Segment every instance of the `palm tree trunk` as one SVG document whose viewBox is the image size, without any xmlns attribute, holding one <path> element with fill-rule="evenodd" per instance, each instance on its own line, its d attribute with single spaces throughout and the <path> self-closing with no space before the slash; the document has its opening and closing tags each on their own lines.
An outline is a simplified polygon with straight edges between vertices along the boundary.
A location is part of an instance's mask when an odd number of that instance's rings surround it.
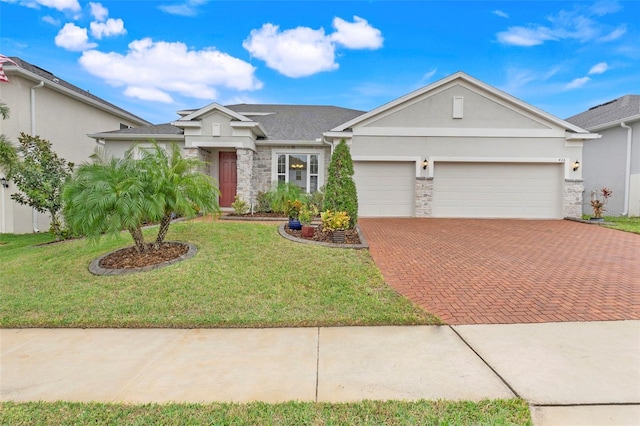
<svg viewBox="0 0 640 426">
<path fill-rule="evenodd" d="M 134 241 L 135 247 L 137 252 L 139 253 L 143 253 L 147 251 L 147 248 L 144 243 L 144 238 L 143 236 L 141 227 L 137 226 L 139 227 L 133 228 L 133 227 L 128 229 Z"/>
<path fill-rule="evenodd" d="M 156 240 L 154 244 L 154 249 L 158 249 L 162 243 L 163 243 L 168 231 L 171 222 L 172 214 L 168 213 L 163 216 L 160 223 L 160 228 L 158 232 Z"/>
</svg>

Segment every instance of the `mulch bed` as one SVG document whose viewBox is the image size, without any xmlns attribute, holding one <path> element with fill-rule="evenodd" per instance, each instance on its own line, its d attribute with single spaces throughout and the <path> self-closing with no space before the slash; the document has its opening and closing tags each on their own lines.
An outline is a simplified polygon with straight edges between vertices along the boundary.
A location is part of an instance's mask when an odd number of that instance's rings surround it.
<svg viewBox="0 0 640 426">
<path fill-rule="evenodd" d="M 152 248 L 153 243 L 145 244 L 151 249 L 145 253 L 138 253 L 134 247 L 128 247 L 114 252 L 104 257 L 99 263 L 100 267 L 106 269 L 124 269 L 139 268 L 158 264 L 175 259 L 187 253 L 189 249 L 189 245 L 173 242 L 165 242 L 157 250 Z"/>
<path fill-rule="evenodd" d="M 288 225 L 285 225 L 285 231 L 289 234 L 298 238 L 315 241 L 327 243 L 333 243 L 332 236 L 332 231 L 328 230 L 324 230 L 321 226 L 317 226 L 314 233 L 313 237 L 309 238 L 302 237 L 302 230 L 293 230 L 289 229 Z M 344 244 L 361 244 L 357 231 L 354 229 L 350 229 L 345 231 L 345 240 Z"/>
</svg>

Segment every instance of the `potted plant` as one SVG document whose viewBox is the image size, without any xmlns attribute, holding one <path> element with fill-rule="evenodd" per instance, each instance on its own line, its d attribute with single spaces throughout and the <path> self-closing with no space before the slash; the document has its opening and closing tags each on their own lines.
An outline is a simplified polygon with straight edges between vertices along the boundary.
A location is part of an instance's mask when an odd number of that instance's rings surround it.
<svg viewBox="0 0 640 426">
<path fill-rule="evenodd" d="M 606 210 L 605 207 L 609 197 L 612 195 L 612 191 L 608 187 L 604 187 L 597 191 L 592 191 L 591 195 L 592 199 L 590 203 L 593 209 L 594 215 L 590 220 L 599 221 L 599 222 L 603 221 L 603 212 Z M 602 199 L 598 199 L 598 192 Z"/>
<path fill-rule="evenodd" d="M 299 210 L 299 220 L 302 226 L 302 236 L 306 238 L 312 238 L 315 232 L 315 227 L 311 225 L 313 218 L 318 214 L 318 210 L 314 206 L 310 207 L 304 206 Z"/>
<path fill-rule="evenodd" d="M 301 201 L 296 199 L 297 200 L 291 201 L 292 200 L 287 201 L 285 208 L 285 212 L 289 219 L 289 229 L 296 230 L 301 230 L 301 224 L 299 218 L 300 211 L 304 205 Z"/>
<path fill-rule="evenodd" d="M 327 210 L 321 214 L 322 225 L 323 227 L 332 231 L 332 238 L 334 243 L 344 243 L 345 239 L 345 230 L 349 227 L 350 219 L 346 211 L 335 211 Z"/>
</svg>

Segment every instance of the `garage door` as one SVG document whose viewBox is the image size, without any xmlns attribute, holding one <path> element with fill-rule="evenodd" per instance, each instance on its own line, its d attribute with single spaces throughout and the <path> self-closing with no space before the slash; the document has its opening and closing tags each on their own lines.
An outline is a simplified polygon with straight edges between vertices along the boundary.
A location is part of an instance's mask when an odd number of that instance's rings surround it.
<svg viewBox="0 0 640 426">
<path fill-rule="evenodd" d="M 377 162 L 355 161 L 354 166 L 354 180 L 356 185 L 359 205 L 359 217 L 411 217 L 415 215 L 414 201 L 415 197 L 415 162 Z"/>
<path fill-rule="evenodd" d="M 435 163 L 434 174 L 434 187 L 432 213 L 434 217 L 499 218 L 562 218 L 562 164 L 549 163 Z"/>
</svg>

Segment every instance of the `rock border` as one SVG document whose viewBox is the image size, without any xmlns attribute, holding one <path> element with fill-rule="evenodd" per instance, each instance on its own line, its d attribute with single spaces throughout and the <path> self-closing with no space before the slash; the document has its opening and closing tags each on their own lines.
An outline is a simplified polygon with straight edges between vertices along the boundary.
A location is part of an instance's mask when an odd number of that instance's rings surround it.
<svg viewBox="0 0 640 426">
<path fill-rule="evenodd" d="M 116 252 L 129 248 L 129 247 L 122 248 L 103 255 L 92 261 L 89 266 L 89 270 L 93 275 L 104 276 L 114 276 L 125 275 L 142 272 L 145 272 L 166 267 L 179 262 L 192 258 L 197 252 L 197 248 L 194 244 L 180 241 L 167 241 L 169 242 L 182 244 L 188 246 L 188 252 L 174 259 L 156 264 L 137 268 L 131 268 L 109 269 L 100 267 L 99 264 L 102 259 Z"/>
<path fill-rule="evenodd" d="M 293 236 L 289 234 L 285 231 L 285 222 L 279 226 L 278 230 L 280 235 L 286 239 L 294 242 L 314 245 L 333 248 L 352 249 L 370 249 L 359 226 L 357 224 L 355 227 L 359 237 L 361 244 L 338 244 L 322 242 L 309 239 L 300 238 Z"/>
</svg>

